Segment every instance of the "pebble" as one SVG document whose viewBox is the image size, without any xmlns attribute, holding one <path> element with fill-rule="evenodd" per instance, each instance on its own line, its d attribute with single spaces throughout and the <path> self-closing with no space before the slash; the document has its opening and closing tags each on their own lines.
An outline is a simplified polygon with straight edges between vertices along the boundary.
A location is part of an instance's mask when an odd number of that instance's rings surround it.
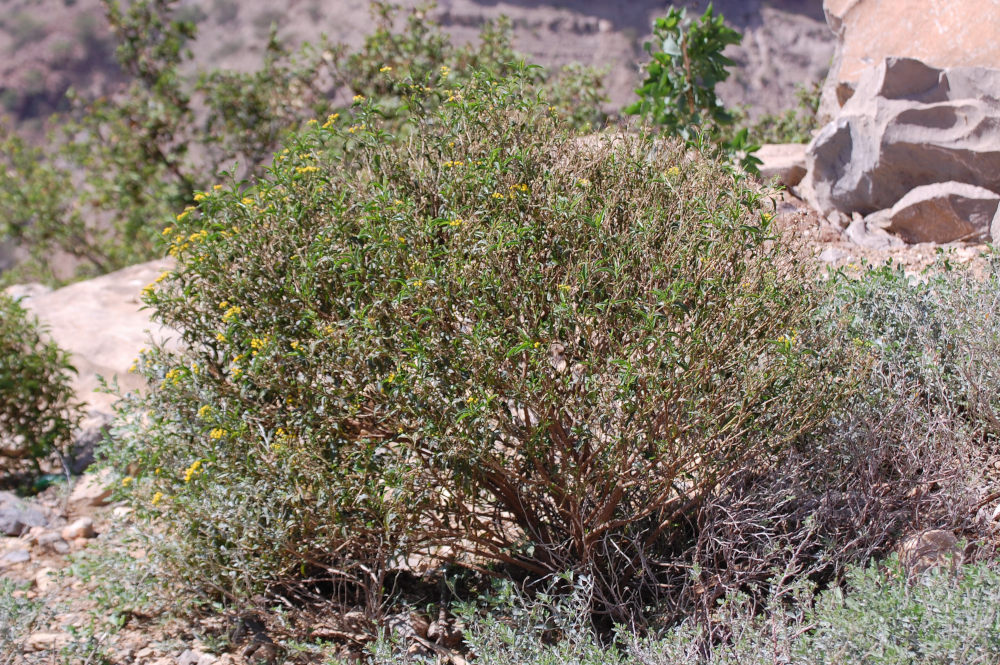
<svg viewBox="0 0 1000 665">
<path fill-rule="evenodd" d="M 86 474 L 79 479 L 70 494 L 68 502 L 71 507 L 77 510 L 84 508 L 101 506 L 106 504 L 111 492 L 109 485 L 110 473 L 106 470 L 98 474 Z"/>
<path fill-rule="evenodd" d="M 50 567 L 44 567 L 39 569 L 34 578 L 34 583 L 37 590 L 43 593 L 49 590 L 52 586 L 54 582 L 53 576 L 56 571 Z"/>
<path fill-rule="evenodd" d="M 24 549 L 15 549 L 8 552 L 1 557 L 0 558 L 0 562 L 7 564 L 15 564 L 30 561 L 31 557 L 30 552 Z"/>
<path fill-rule="evenodd" d="M 26 651 L 42 651 L 58 649 L 68 644 L 70 640 L 70 634 L 59 632 L 43 632 L 32 633 L 27 639 L 24 646 Z"/>
<path fill-rule="evenodd" d="M 82 517 L 73 522 L 62 529 L 61 534 L 62 538 L 67 541 L 74 540 L 78 538 L 93 538 L 97 535 L 93 525 L 93 519 L 89 517 Z"/>
</svg>

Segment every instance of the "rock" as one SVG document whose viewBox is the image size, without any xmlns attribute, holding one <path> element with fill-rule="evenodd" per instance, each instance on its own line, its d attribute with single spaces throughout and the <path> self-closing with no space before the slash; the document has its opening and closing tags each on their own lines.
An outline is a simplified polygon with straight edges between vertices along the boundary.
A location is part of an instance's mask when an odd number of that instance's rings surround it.
<svg viewBox="0 0 1000 665">
<path fill-rule="evenodd" d="M 1000 9 L 995 1 L 977 0 L 825 0 L 824 6 L 827 22 L 837 38 L 834 58 L 824 87 L 820 109 L 820 116 L 833 117 L 857 85 L 865 70 L 892 55 L 918 59 L 936 67 L 974 66 L 993 67 L 1000 63 Z"/>
<path fill-rule="evenodd" d="M 901 543 L 898 550 L 899 558 L 909 580 L 932 568 L 947 565 L 953 570 L 962 562 L 962 552 L 958 545 L 956 537 L 949 531 L 941 530 L 929 530 L 909 536 Z"/>
<path fill-rule="evenodd" d="M 24 649 L 29 652 L 40 651 L 50 651 L 60 649 L 70 643 L 71 637 L 68 633 L 40 631 L 30 634 L 24 644 Z"/>
<path fill-rule="evenodd" d="M 108 428 L 113 418 L 112 414 L 99 411 L 92 411 L 81 423 L 78 430 L 74 433 L 72 443 L 66 460 L 71 474 L 80 475 L 94 462 L 95 450 L 103 441 L 108 432 Z"/>
<path fill-rule="evenodd" d="M 31 556 L 29 551 L 24 549 L 15 549 L 7 552 L 0 559 L 0 563 L 10 565 L 27 562 L 31 560 Z"/>
<path fill-rule="evenodd" d="M 70 494 L 68 501 L 71 510 L 78 512 L 94 507 L 105 505 L 112 492 L 110 486 L 110 473 L 106 470 L 98 474 L 86 474 L 77 481 Z"/>
<path fill-rule="evenodd" d="M 212 665 L 218 660 L 214 656 L 207 654 L 195 649 L 185 650 L 176 660 L 176 665 Z"/>
<path fill-rule="evenodd" d="M 68 541 L 80 538 L 93 538 L 97 535 L 94 529 L 93 520 L 89 517 L 82 517 L 62 529 L 61 534 L 62 538 Z"/>
<path fill-rule="evenodd" d="M 844 105 L 839 116 L 820 131 L 807 148 L 807 175 L 800 188 L 812 206 L 826 216 L 835 211 L 866 214 L 890 208 L 916 187 L 951 181 L 970 184 L 1000 193 L 1000 70 L 977 67 L 936 69 L 914 59 L 888 58 L 862 75 L 856 94 Z"/>
<path fill-rule="evenodd" d="M 806 144 L 763 144 L 756 155 L 763 163 L 758 167 L 761 179 L 765 182 L 769 182 L 776 178 L 780 184 L 786 187 L 793 187 L 798 184 L 806 174 Z"/>
<path fill-rule="evenodd" d="M 944 243 L 960 240 L 986 240 L 991 231 L 991 225 L 1000 203 L 1000 196 L 987 189 L 964 183 L 951 181 L 916 187 L 896 203 L 890 211 L 888 229 L 900 235 L 909 243 L 929 242 Z"/>
<path fill-rule="evenodd" d="M 93 279 L 75 283 L 48 293 L 36 295 L 24 301 L 24 306 L 34 312 L 49 329 L 50 336 L 62 347 L 72 354 L 71 361 L 77 370 L 73 384 L 79 398 L 97 411 L 111 413 L 114 396 L 99 391 L 99 375 L 110 381 L 115 378 L 123 390 L 143 388 L 144 382 L 140 376 L 128 371 L 151 334 L 157 338 L 172 336 L 169 330 L 151 321 L 149 310 L 143 310 L 140 296 L 142 289 L 172 267 L 172 261 L 164 259 L 136 265 Z"/>
<path fill-rule="evenodd" d="M 847 252 L 837 248 L 831 247 L 826 247 L 819 255 L 819 261 L 826 263 L 835 263 L 841 259 L 848 256 Z"/>
<path fill-rule="evenodd" d="M 34 578 L 34 584 L 38 591 L 45 593 L 51 588 L 54 582 L 53 580 L 53 576 L 56 571 L 50 567 L 44 567 L 39 569 Z"/>
<path fill-rule="evenodd" d="M 53 532 L 47 532 L 39 537 L 36 541 L 38 545 L 47 549 L 57 554 L 64 555 L 70 553 L 70 545 L 63 539 L 59 533 Z"/>
<path fill-rule="evenodd" d="M 47 520 L 43 512 L 37 508 L 27 505 L 15 495 L 9 492 L 0 492 L 0 533 L 9 536 L 19 536 L 31 527 L 47 525 Z"/>
</svg>

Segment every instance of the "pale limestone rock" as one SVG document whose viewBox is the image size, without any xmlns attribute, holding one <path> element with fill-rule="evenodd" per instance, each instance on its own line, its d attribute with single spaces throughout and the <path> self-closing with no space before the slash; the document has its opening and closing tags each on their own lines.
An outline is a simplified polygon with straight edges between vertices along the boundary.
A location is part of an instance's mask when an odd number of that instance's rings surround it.
<svg viewBox="0 0 1000 665">
<path fill-rule="evenodd" d="M 832 118 L 857 85 L 865 70 L 880 63 L 885 57 L 900 56 L 914 58 L 936 67 L 976 66 L 997 67 L 1000 61 L 1000 0 L 825 0 L 824 7 L 827 22 L 837 39 L 833 61 L 824 88 L 820 114 Z"/>
</svg>

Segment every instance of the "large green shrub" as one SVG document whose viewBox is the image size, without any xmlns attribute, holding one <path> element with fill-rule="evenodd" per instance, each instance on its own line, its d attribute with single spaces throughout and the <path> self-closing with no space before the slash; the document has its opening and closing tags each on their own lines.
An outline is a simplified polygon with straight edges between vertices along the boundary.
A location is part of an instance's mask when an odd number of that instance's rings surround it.
<svg viewBox="0 0 1000 665">
<path fill-rule="evenodd" d="M 11 298 L 0 292 L 0 468 L 9 471 L 28 463 L 37 471 L 41 471 L 40 460 L 53 453 L 65 451 L 79 418 L 79 410 L 71 384 L 72 369 L 68 353 L 44 337 L 37 320 Z"/>
<path fill-rule="evenodd" d="M 357 93 L 379 98 L 388 117 L 395 115 L 407 92 L 395 83 L 409 76 L 419 78 L 446 65 L 451 73 L 440 82 L 445 87 L 460 85 L 471 68 L 485 68 L 502 75 L 516 63 L 509 22 L 485 23 L 479 43 L 456 47 L 421 8 L 413 11 L 401 30 L 396 11 L 384 3 L 372 3 L 378 27 L 355 52 L 323 41 L 291 53 L 272 33 L 257 71 L 243 72 L 196 68 L 186 45 L 196 36 L 196 26 L 178 13 L 176 0 L 101 1 L 117 43 L 116 56 L 129 84 L 125 90 L 92 100 L 71 93 L 72 111 L 56 119 L 48 143 L 41 147 L 0 126 L 0 240 L 15 241 L 30 252 L 32 260 L 20 267 L 21 274 L 52 280 L 50 256 L 61 251 L 76 259 L 79 274 L 99 274 L 156 256 L 158 231 L 172 215 L 193 202 L 195 191 L 209 188 L 219 170 L 239 167 L 242 178 L 262 176 L 281 140 L 302 121 L 338 111 L 337 102 Z M 575 67 L 561 73 L 533 70 L 534 81 L 551 83 L 550 103 L 567 112 L 581 125 L 602 121 L 600 75 L 592 70 Z"/>
<path fill-rule="evenodd" d="M 574 141 L 559 115 L 525 77 L 478 76 L 456 88 L 445 68 L 407 85 L 406 126 L 395 136 L 385 131 L 378 107 L 359 96 L 351 113 L 320 120 L 288 142 L 265 181 L 231 184 L 196 195 L 200 203 L 164 232 L 179 263 L 147 296 L 159 319 L 182 332 L 185 353 L 154 348 L 138 363 L 153 389 L 126 409 L 113 460 L 140 471 L 126 490 L 168 530 L 172 563 L 190 581 L 237 597 L 297 581 L 315 591 L 330 581 L 362 582 L 376 599 L 385 568 L 423 550 L 476 568 L 498 563 L 532 576 L 573 570 L 595 578 L 596 609 L 622 617 L 658 588 L 658 563 L 688 537 L 687 521 L 716 484 L 740 467 L 772 465 L 784 447 L 822 421 L 844 386 L 833 354 L 811 334 L 810 316 L 819 296 L 814 280 L 771 223 L 764 192 L 677 144 L 622 134 L 591 142 Z"/>
</svg>

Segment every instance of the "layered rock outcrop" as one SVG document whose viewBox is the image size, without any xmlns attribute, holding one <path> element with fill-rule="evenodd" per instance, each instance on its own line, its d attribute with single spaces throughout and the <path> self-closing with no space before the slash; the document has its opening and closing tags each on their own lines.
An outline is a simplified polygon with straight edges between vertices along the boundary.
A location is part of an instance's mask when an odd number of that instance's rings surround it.
<svg viewBox="0 0 1000 665">
<path fill-rule="evenodd" d="M 912 242 L 948 242 L 961 239 L 982 239 L 987 236 L 1000 189 L 1000 70 L 981 67 L 935 68 L 912 58 L 887 58 L 861 75 L 857 89 L 834 120 L 822 128 L 807 150 L 807 173 L 801 191 L 823 215 L 856 213 L 890 220 L 888 227 Z"/>
<path fill-rule="evenodd" d="M 912 57 L 935 67 L 975 66 L 1000 67 L 1000 0 L 824 0 L 824 10 L 828 24 L 838 39 L 831 68 L 824 90 L 820 113 L 827 118 L 835 117 L 839 108 L 850 96 L 866 70 L 888 57 Z"/>
</svg>

